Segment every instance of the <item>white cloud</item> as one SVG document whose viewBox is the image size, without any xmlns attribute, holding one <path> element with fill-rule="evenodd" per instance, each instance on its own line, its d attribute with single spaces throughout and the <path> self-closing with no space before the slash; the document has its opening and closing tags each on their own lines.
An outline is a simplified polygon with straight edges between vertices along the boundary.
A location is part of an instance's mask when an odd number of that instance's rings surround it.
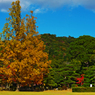
<svg viewBox="0 0 95 95">
<path fill-rule="evenodd" d="M 3 12 L 7 12 L 7 10 L 10 10 L 8 9 L 12 7 L 11 3 L 14 1 L 14 2 L 18 0 L 0 0 L 0 11 Z M 27 11 L 28 7 L 32 4 L 30 1 L 31 0 L 19 0 L 20 2 L 21 9 L 23 12 Z"/>
<path fill-rule="evenodd" d="M 22 12 L 26 12 L 27 10 L 28 8 L 28 10 L 33 9 L 34 13 L 43 13 L 43 9 L 45 12 L 45 8 L 47 11 L 47 8 L 54 9 L 63 7 L 65 5 L 72 7 L 76 7 L 80 5 L 84 7 L 93 11 L 95 11 L 95 0 L 20 0 L 21 10 Z M 3 12 L 7 12 L 8 8 L 11 8 L 12 7 L 11 4 L 13 1 L 17 1 L 15 0 L 0 0 L 0 11 Z"/>
<path fill-rule="evenodd" d="M 1 12 L 7 12 L 7 10 L 3 9 L 1 9 Z"/>
<path fill-rule="evenodd" d="M 37 9 L 33 12 L 36 13 L 41 13 L 41 10 L 39 9 Z"/>
<path fill-rule="evenodd" d="M 35 9 L 33 13 L 37 14 L 38 13 L 44 13 L 49 9 L 39 8 L 37 9 Z"/>
<path fill-rule="evenodd" d="M 80 5 L 84 7 L 93 11 L 95 11 L 95 0 L 72 0 L 74 5 L 78 5 L 76 6 Z"/>
</svg>

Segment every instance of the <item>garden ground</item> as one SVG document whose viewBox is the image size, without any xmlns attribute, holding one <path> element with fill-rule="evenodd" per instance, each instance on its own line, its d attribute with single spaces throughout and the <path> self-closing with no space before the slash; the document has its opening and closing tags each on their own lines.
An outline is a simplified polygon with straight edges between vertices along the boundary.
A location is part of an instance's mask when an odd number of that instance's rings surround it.
<svg viewBox="0 0 95 95">
<path fill-rule="evenodd" d="M 23 92 L 9 91 L 0 91 L 0 95 L 95 95 L 95 91 L 94 93 L 92 92 L 82 92 L 76 93 L 78 92 L 72 92 L 72 89 L 67 89 L 69 90 L 60 90 L 56 91 L 52 90 L 42 91 L 44 92 Z"/>
</svg>

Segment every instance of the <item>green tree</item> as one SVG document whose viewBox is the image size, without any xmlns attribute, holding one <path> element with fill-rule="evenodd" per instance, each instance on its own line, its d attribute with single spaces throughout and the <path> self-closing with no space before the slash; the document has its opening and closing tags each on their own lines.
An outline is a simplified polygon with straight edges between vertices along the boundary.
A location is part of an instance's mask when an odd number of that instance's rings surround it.
<svg viewBox="0 0 95 95">
<path fill-rule="evenodd" d="M 78 38 L 73 42 L 72 42 L 67 50 L 67 58 L 69 61 L 73 59 L 76 59 L 81 61 L 82 62 L 82 66 L 89 66 L 93 65 L 91 61 L 91 58 L 90 57 L 92 56 L 94 48 L 95 48 L 95 38 L 90 36 L 84 36 L 86 35 L 82 36 L 81 36 Z"/>
<path fill-rule="evenodd" d="M 89 87 L 91 83 L 95 88 L 95 66 L 93 65 L 94 66 L 84 67 L 83 66 L 84 74 L 85 74 L 84 77 L 84 82 L 83 86 L 87 87 L 88 86 Z"/>
<path fill-rule="evenodd" d="M 51 65 L 51 67 L 53 68 L 49 69 L 49 75 L 48 73 L 46 77 L 44 77 L 44 81 L 47 86 L 54 87 L 58 87 L 56 86 L 60 85 L 61 80 L 63 80 L 63 78 L 61 78 L 62 76 L 61 72 L 62 70 L 59 72 L 60 67 L 62 69 L 63 66 L 65 66 L 59 63 L 62 62 L 60 59 L 58 60 L 53 59 Z M 61 62 L 58 62 L 59 61 Z"/>
<path fill-rule="evenodd" d="M 63 72 L 64 80 L 63 79 L 64 84 L 68 86 L 69 87 L 71 87 L 72 84 L 76 84 L 76 79 L 78 76 L 79 78 L 82 72 L 78 72 L 76 71 L 80 70 L 81 64 L 81 62 L 77 60 L 73 59 L 70 63 L 71 64 L 69 64 L 63 68 Z"/>
</svg>

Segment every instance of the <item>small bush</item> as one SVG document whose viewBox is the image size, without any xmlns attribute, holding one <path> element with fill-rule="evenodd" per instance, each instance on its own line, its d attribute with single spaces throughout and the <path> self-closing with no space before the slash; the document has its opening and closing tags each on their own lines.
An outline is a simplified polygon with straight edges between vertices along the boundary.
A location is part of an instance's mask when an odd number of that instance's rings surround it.
<svg viewBox="0 0 95 95">
<path fill-rule="evenodd" d="M 90 87 L 90 83 L 84 83 L 83 86 L 86 87 Z"/>
<path fill-rule="evenodd" d="M 72 84 L 71 87 L 76 87 L 76 84 Z"/>
<path fill-rule="evenodd" d="M 60 87 L 58 87 L 58 90 L 62 90 L 62 88 Z"/>
<path fill-rule="evenodd" d="M 46 87 L 46 90 L 49 90 L 49 87 Z"/>
</svg>

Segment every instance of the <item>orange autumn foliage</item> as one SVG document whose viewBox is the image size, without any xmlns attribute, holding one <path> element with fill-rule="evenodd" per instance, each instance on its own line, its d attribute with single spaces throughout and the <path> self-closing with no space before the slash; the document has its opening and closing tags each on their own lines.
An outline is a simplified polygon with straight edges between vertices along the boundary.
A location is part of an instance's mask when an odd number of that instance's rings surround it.
<svg viewBox="0 0 95 95">
<path fill-rule="evenodd" d="M 12 83 L 14 79 L 14 81 L 19 85 L 20 84 L 29 84 L 33 81 L 34 83 L 41 84 L 43 80 L 43 74 L 48 73 L 49 73 L 49 68 L 51 68 L 50 66 L 51 60 L 48 61 L 48 54 L 45 52 L 42 51 L 46 48 L 45 47 L 44 42 L 40 40 L 40 35 L 36 35 L 39 33 L 37 31 L 36 33 L 36 28 L 35 23 L 34 16 L 31 15 L 31 19 L 30 16 L 26 19 L 27 21 L 25 26 L 24 19 L 25 19 L 24 17 L 21 21 L 20 12 L 20 1 L 18 0 L 16 2 L 12 2 L 11 6 L 12 5 L 13 5 L 12 8 L 9 8 L 10 12 L 11 11 L 9 15 L 12 16 L 12 19 L 9 18 L 7 19 L 11 21 L 9 23 L 12 24 L 12 30 L 9 30 L 8 26 L 8 22 L 7 24 L 5 24 L 6 27 L 4 27 L 3 36 L 6 33 L 5 43 L 0 40 L 0 47 L 2 47 L 2 52 L 0 50 L 0 60 L 3 61 L 3 67 L 0 67 L 0 73 L 2 74 L 4 72 L 8 79 L 7 80 L 8 83 Z M 14 32 L 16 36 L 13 35 L 13 31 Z M 30 12 L 33 14 L 33 11 Z M 3 51 L 5 53 L 2 53 Z M 5 45 L 6 42 L 6 47 Z M 7 67 L 8 65 L 8 69 Z M 10 39 L 12 40 L 9 40 Z"/>
</svg>

